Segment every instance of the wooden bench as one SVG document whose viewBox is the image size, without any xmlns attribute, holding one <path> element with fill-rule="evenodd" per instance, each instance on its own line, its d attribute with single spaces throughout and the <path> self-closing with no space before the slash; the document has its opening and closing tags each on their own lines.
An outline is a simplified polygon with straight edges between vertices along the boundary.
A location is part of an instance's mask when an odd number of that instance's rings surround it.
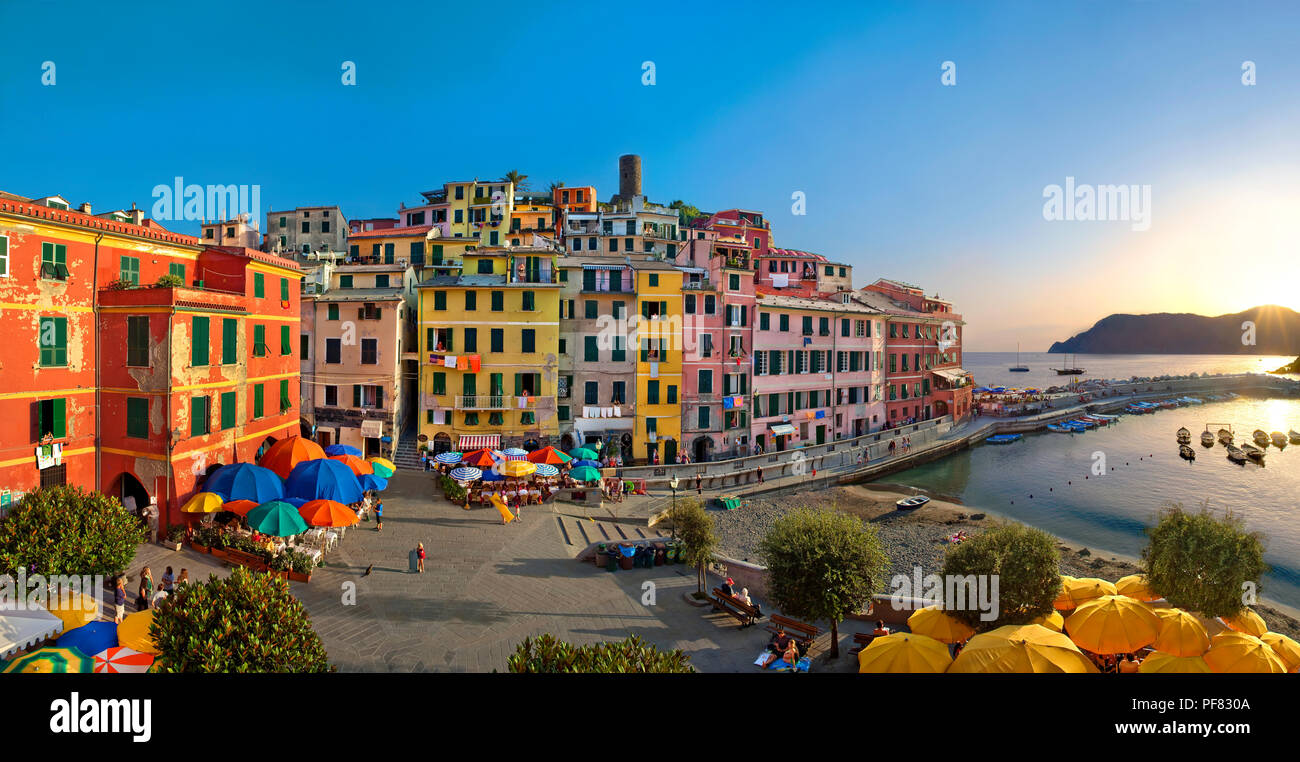
<svg viewBox="0 0 1300 762">
<path fill-rule="evenodd" d="M 874 638 L 873 633 L 854 633 L 853 640 L 856 646 L 849 651 L 850 655 L 856 655 L 868 646 Z"/>
<path fill-rule="evenodd" d="M 726 595 L 719 587 L 712 590 L 711 602 L 714 608 L 723 611 L 739 621 L 741 628 L 753 625 L 758 614 L 757 609 L 732 596 Z"/>
<path fill-rule="evenodd" d="M 788 618 L 774 613 L 770 618 L 770 624 L 765 628 L 769 631 L 774 633 L 783 630 L 794 639 L 806 647 L 811 645 L 813 641 L 822 631 L 816 626 Z"/>
</svg>

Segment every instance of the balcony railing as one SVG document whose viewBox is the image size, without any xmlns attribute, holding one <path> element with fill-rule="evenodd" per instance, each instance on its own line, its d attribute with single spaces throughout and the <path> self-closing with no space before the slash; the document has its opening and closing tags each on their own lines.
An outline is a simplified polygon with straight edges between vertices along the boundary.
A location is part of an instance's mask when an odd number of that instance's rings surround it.
<svg viewBox="0 0 1300 762">
<path fill-rule="evenodd" d="M 520 410 L 533 411 L 537 409 L 540 398 L 536 397 L 525 398 L 508 395 L 503 395 L 481 394 L 483 395 L 456 395 L 455 400 L 455 409 L 472 410 Z M 518 401 L 522 399 L 527 400 L 522 407 Z"/>
</svg>

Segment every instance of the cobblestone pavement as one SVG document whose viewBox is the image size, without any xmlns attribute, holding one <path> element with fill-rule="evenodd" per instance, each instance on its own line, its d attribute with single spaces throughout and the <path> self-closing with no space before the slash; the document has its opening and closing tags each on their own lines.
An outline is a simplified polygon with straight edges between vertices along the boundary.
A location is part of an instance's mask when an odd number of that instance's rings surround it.
<svg viewBox="0 0 1300 762">
<path fill-rule="evenodd" d="M 683 648 L 698 670 L 709 672 L 756 672 L 752 663 L 770 636 L 761 625 L 740 630 L 732 618 L 686 604 L 683 595 L 694 590 L 695 572 L 679 564 L 611 573 L 572 559 L 580 547 L 565 545 L 553 506 L 529 507 L 521 522 L 502 527 L 495 509 L 465 510 L 442 499 L 430 474 L 400 470 L 383 496 L 385 519 L 383 532 L 364 522 L 350 530 L 308 583 L 289 583 L 308 611 L 332 661 L 341 671 L 364 672 L 458 671 L 475 672 L 505 671 L 508 656 L 525 637 L 548 632 L 573 643 L 592 643 L 637 634 L 663 648 Z M 157 546 L 142 546 L 129 571 L 132 591 L 141 566 L 149 563 L 157 580 L 166 566 L 187 567 L 194 580 L 230 573 L 222 561 L 186 549 L 176 552 Z M 841 631 L 841 658 L 830 666 L 817 659 L 813 670 L 853 671 L 857 661 L 845 653 L 852 640 Z M 418 541 L 424 543 L 427 553 L 425 574 L 414 573 L 412 555 Z M 654 583 L 655 605 L 642 605 L 646 581 Z M 355 583 L 355 605 L 344 605 L 345 584 Z M 825 653 L 829 638 L 824 635 L 815 650 Z"/>
</svg>

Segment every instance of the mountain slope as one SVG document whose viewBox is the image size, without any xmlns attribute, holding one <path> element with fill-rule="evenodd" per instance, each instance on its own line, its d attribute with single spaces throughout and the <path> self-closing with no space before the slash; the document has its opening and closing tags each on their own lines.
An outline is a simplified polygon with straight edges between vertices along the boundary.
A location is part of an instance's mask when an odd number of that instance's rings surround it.
<svg viewBox="0 0 1300 762">
<path fill-rule="evenodd" d="M 1101 319 L 1089 329 L 1066 340 L 1054 343 L 1048 351 L 1054 353 L 1115 354 L 1251 354 L 1292 355 L 1300 353 L 1300 312 L 1274 305 L 1264 305 L 1233 314 L 1212 317 L 1185 313 L 1161 313 L 1141 315 L 1114 314 Z M 1247 321 L 1254 322 L 1254 344 L 1242 343 L 1248 331 L 1241 326 Z"/>
</svg>

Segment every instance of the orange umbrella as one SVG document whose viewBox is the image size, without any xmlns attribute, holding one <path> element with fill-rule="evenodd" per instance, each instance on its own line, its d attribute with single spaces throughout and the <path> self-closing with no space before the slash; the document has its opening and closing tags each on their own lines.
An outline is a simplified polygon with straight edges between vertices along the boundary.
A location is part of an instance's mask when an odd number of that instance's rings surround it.
<svg viewBox="0 0 1300 762">
<path fill-rule="evenodd" d="M 233 500 L 223 504 L 222 510 L 234 513 L 242 517 L 247 516 L 248 512 L 260 505 L 256 502 L 251 500 Z"/>
<path fill-rule="evenodd" d="M 374 469 L 372 464 L 356 456 L 344 454 L 344 455 L 330 456 L 330 459 L 341 462 L 348 466 L 358 477 L 364 474 L 374 474 Z"/>
<path fill-rule="evenodd" d="M 310 460 L 321 459 L 326 457 L 323 449 L 316 442 L 297 436 L 292 436 L 274 443 L 263 456 L 258 465 L 271 470 L 283 479 L 287 479 L 293 469 L 298 463 Z"/>
<path fill-rule="evenodd" d="M 569 462 L 573 458 L 551 446 L 546 447 L 528 454 L 527 458 L 530 462 L 554 465 L 561 465 Z"/>
<path fill-rule="evenodd" d="M 496 463 L 500 456 L 489 449 L 479 449 L 465 454 L 462 459 L 462 465 L 476 467 L 482 469 L 491 467 Z"/>
<path fill-rule="evenodd" d="M 321 527 L 344 527 L 356 524 L 358 520 L 355 511 L 342 504 L 332 500 L 324 499 L 320 499 L 307 502 L 299 508 L 299 513 L 309 525 Z"/>
</svg>

